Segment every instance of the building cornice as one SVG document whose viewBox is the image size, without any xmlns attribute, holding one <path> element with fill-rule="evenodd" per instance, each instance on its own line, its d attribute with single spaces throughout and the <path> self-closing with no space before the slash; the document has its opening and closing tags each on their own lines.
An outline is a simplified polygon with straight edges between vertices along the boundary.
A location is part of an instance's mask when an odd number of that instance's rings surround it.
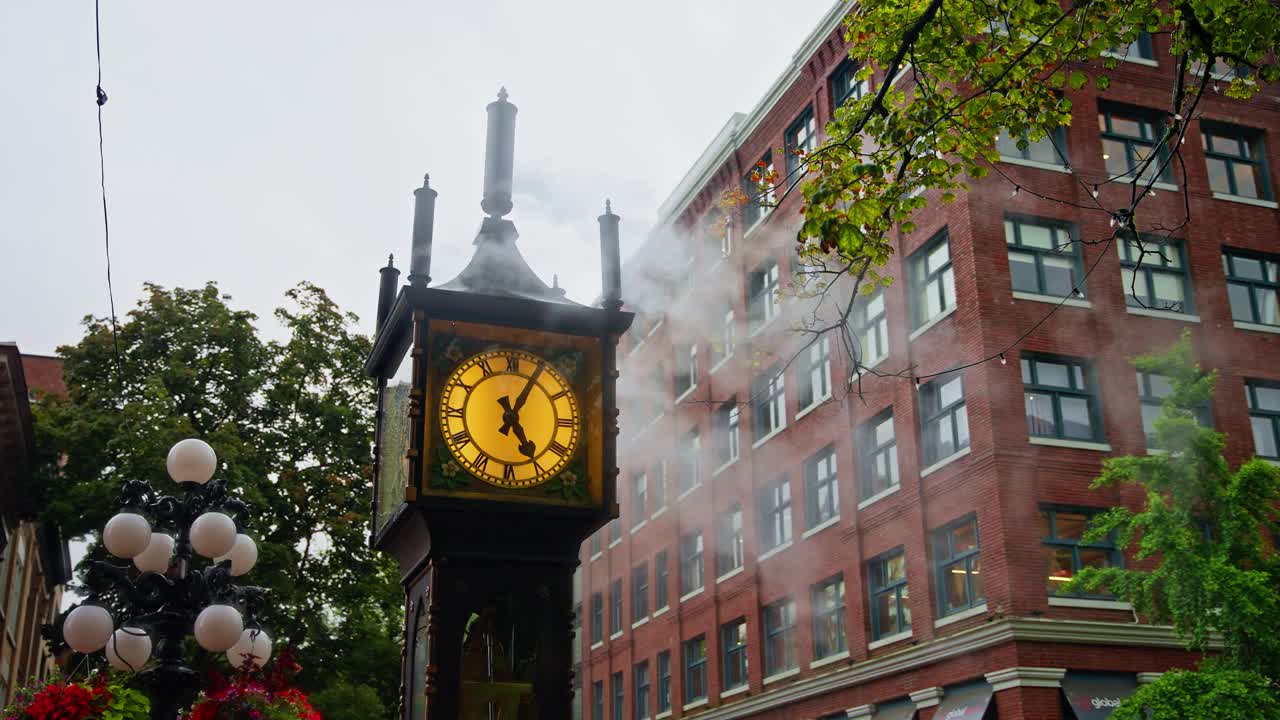
<svg viewBox="0 0 1280 720">
<path fill-rule="evenodd" d="M 1171 648 L 1184 648 L 1170 627 L 1135 624 L 1122 624 L 1093 621 L 1026 618 L 1009 618 L 952 634 L 839 670 L 799 680 L 780 688 L 740 700 L 730 705 L 710 709 L 700 715 L 700 720 L 726 720 L 746 717 L 869 682 L 883 677 L 900 674 L 955 657 L 962 656 L 1011 642 L 1038 642 Z"/>
</svg>

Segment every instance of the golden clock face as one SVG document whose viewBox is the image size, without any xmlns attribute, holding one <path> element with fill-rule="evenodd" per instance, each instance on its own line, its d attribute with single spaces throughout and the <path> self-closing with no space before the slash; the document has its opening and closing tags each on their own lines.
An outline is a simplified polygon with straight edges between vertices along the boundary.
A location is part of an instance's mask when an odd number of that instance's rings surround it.
<svg viewBox="0 0 1280 720">
<path fill-rule="evenodd" d="M 577 401 L 568 381 L 545 359 L 521 350 L 494 350 L 479 353 L 461 363 L 445 381 L 440 397 L 439 422 L 444 440 L 454 459 L 478 478 L 500 487 L 515 488 L 531 487 L 549 481 L 563 470 L 576 451 L 581 431 L 581 418 Z"/>
</svg>

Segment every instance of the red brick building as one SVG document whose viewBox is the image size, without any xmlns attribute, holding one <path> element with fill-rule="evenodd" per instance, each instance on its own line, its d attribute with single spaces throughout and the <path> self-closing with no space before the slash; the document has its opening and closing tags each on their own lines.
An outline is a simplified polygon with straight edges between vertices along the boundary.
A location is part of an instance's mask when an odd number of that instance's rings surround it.
<svg viewBox="0 0 1280 720">
<path fill-rule="evenodd" d="M 1019 193 L 997 172 L 953 204 L 930 203 L 885 270 L 900 282 L 859 304 L 853 326 L 866 365 L 926 376 L 1003 351 L 1066 295 L 1070 299 L 1004 358 L 914 385 L 909 379 L 864 377 L 861 398 L 848 397 L 850 369 L 837 335 L 794 356 L 800 339 L 786 330 L 802 302 L 773 296 L 794 272 L 798 196 L 768 214 L 748 210 L 726 245 L 702 232 L 722 190 L 740 184 L 757 161 L 783 163 L 775 148 L 809 146 L 852 84 L 839 25 L 844 4 L 838 3 L 753 112 L 734 115 L 661 209 L 661 225 L 625 269 L 624 292 L 641 315 L 622 347 L 621 518 L 583 545 L 582 698 L 586 718 L 982 718 L 1097 718 L 1154 673 L 1195 664 L 1167 628 L 1149 626 L 1113 597 L 1061 596 L 1052 590 L 1081 566 L 1128 562 L 1115 547 L 1078 541 L 1090 513 L 1141 499 L 1131 489 L 1089 490 L 1105 456 L 1147 453 L 1146 431 L 1164 387 L 1160 376 L 1138 376 L 1127 358 L 1166 346 L 1189 328 L 1202 364 L 1221 373 L 1210 421 L 1229 436 L 1229 459 L 1280 458 L 1280 310 L 1280 213 L 1273 199 L 1278 99 L 1267 91 L 1248 103 L 1207 96 L 1184 149 L 1186 176 L 1171 174 L 1156 187 L 1189 190 L 1192 219 L 1157 262 L 1132 263 L 1127 249 L 1070 242 L 1070 253 L 1048 252 L 1058 239 L 1108 237 L 1110 216 Z M 1076 121 L 1057 139 L 1072 167 L 1091 178 L 1121 173 L 1167 101 L 1174 71 L 1164 37 L 1144 38 L 1130 47 L 1107 92 L 1072 91 Z M 1090 190 L 1073 179 L 1050 141 L 1020 152 L 1010 142 L 1000 169 L 1015 182 L 1056 198 L 1087 200 Z M 1182 193 L 1161 192 L 1143 203 L 1149 219 L 1181 219 Z M 1103 186 L 1102 203 L 1120 208 L 1128 186 Z M 1137 306 L 1126 291 L 1134 276 L 1148 307 Z"/>
</svg>

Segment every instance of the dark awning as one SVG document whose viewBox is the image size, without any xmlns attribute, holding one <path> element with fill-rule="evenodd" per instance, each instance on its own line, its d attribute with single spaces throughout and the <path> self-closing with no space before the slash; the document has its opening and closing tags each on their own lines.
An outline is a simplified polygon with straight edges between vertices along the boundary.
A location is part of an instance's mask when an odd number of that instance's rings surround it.
<svg viewBox="0 0 1280 720">
<path fill-rule="evenodd" d="M 875 712 L 872 716 L 872 720 L 914 720 L 917 709 L 915 703 L 908 699 L 882 704 L 878 704 Z"/>
<path fill-rule="evenodd" d="M 933 720 L 980 720 L 984 717 L 992 696 L 992 688 L 986 681 L 946 688 L 941 702 L 933 716 Z"/>
<path fill-rule="evenodd" d="M 1062 687 L 1071 708 L 1078 720 L 1105 720 L 1120 703 L 1124 699 L 1132 695 L 1137 689 L 1136 676 L 1132 674 L 1081 672 L 1068 672 L 1062 680 Z"/>
</svg>

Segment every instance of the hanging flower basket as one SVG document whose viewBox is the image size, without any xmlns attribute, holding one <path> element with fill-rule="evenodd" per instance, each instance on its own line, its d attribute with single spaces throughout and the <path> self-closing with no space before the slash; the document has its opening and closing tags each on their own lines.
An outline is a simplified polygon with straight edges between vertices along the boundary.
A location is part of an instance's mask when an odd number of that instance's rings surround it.
<svg viewBox="0 0 1280 720">
<path fill-rule="evenodd" d="M 199 695 L 188 713 L 182 715 L 179 720 L 322 720 L 321 715 L 312 706 L 304 693 L 291 685 L 291 678 L 302 668 L 296 662 L 290 649 L 285 647 L 270 670 L 266 672 L 247 666 L 230 680 L 218 673 L 211 673 L 208 689 Z"/>
<path fill-rule="evenodd" d="M 150 713 L 150 702 L 147 696 L 139 690 L 127 687 L 104 673 L 99 673 L 88 682 L 81 683 L 58 679 L 16 691 L 12 702 L 0 715 L 3 720 L 148 720 Z"/>
</svg>

